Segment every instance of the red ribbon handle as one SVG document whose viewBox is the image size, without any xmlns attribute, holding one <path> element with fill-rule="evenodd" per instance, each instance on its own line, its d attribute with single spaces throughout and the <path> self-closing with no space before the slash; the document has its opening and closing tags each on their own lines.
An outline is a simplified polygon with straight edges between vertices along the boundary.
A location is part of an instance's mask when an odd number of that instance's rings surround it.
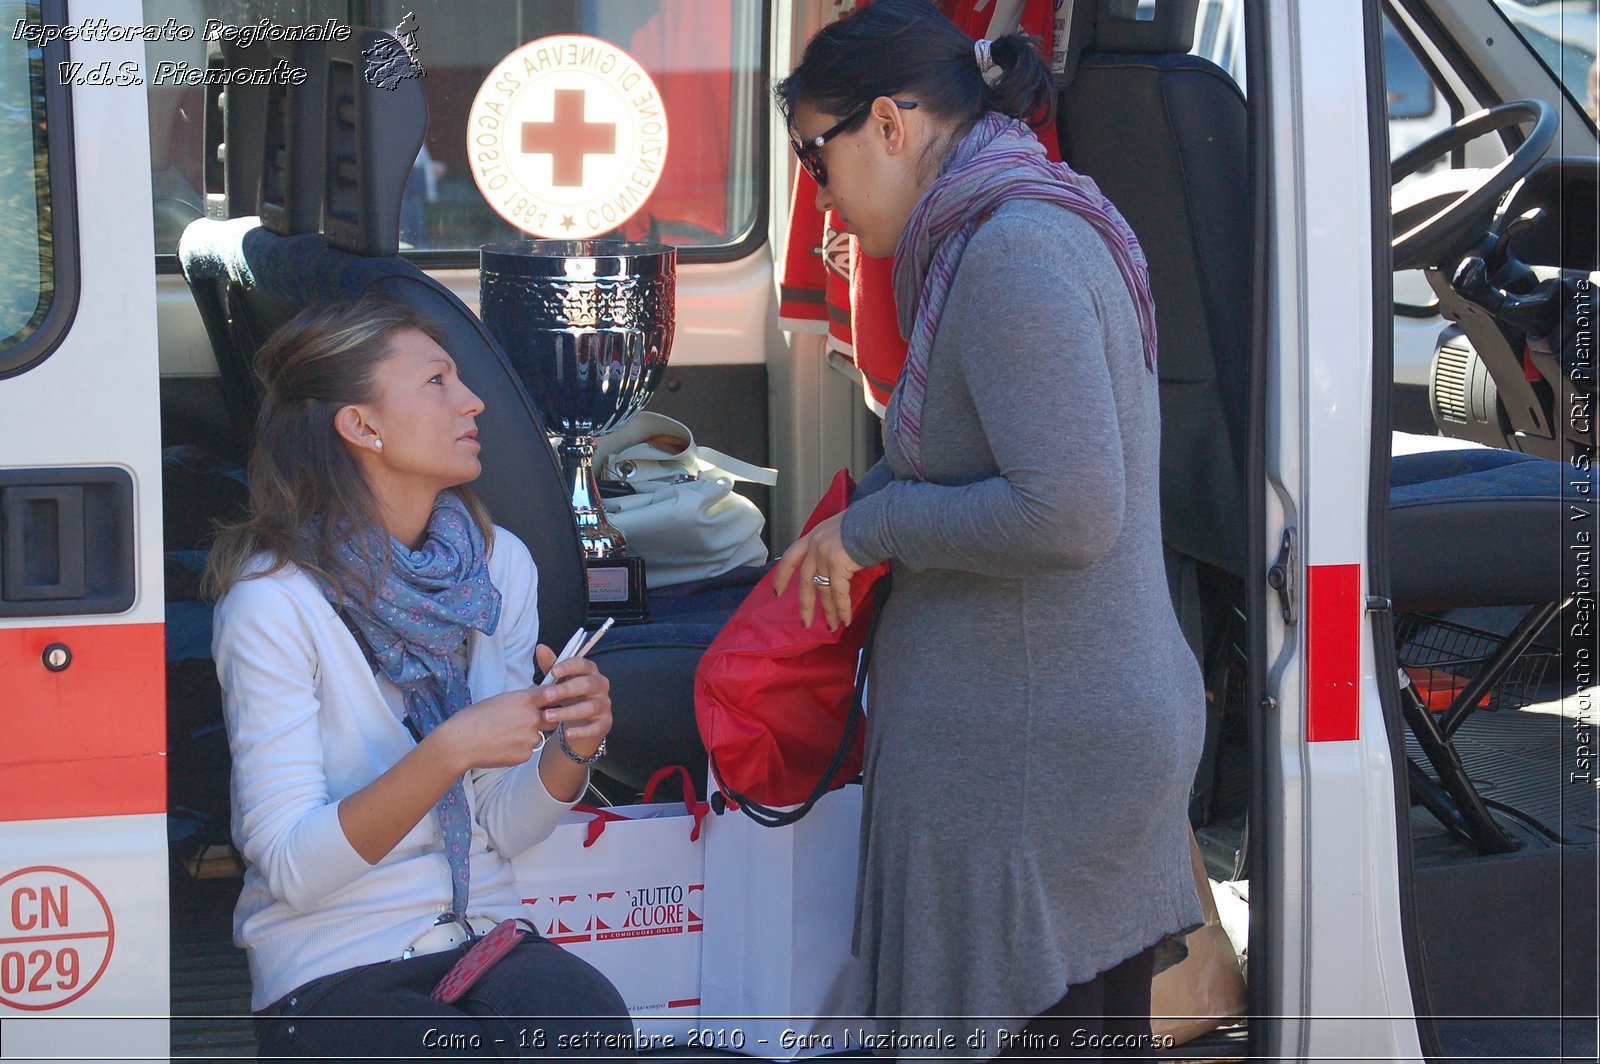
<svg viewBox="0 0 1600 1064">
<path fill-rule="evenodd" d="M 698 799 L 692 777 L 685 766 L 679 765 L 667 765 L 657 770 L 648 780 L 643 793 L 643 803 L 650 804 L 654 799 L 656 790 L 661 783 L 676 774 L 681 777 L 685 808 L 693 816 L 693 825 L 690 836 L 690 841 L 697 841 L 700 835 L 703 820 L 710 810 L 709 804 Z"/>
<path fill-rule="evenodd" d="M 689 841 L 698 841 L 703 820 L 710 810 L 709 804 L 698 799 L 692 778 L 686 768 L 680 765 L 669 765 L 660 769 L 648 780 L 643 793 L 643 803 L 648 804 L 653 802 L 656 790 L 661 783 L 675 774 L 681 775 L 685 808 L 694 818 Z M 631 819 L 606 809 L 578 802 L 572 808 L 591 817 L 583 846 L 587 848 L 593 845 L 603 833 L 608 823 Z"/>
<path fill-rule="evenodd" d="M 609 810 L 580 803 L 573 806 L 574 810 L 591 816 L 583 846 L 587 848 L 593 845 L 602 834 L 607 823 L 617 821 L 624 821 L 628 819 Z"/>
</svg>

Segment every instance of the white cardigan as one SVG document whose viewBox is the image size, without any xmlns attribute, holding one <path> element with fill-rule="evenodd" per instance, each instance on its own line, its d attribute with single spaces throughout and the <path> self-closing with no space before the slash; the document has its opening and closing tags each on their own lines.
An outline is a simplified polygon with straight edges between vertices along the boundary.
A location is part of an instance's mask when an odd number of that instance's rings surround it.
<svg viewBox="0 0 1600 1064">
<path fill-rule="evenodd" d="M 377 865 L 368 865 L 343 834 L 337 803 L 381 775 L 416 744 L 389 706 L 399 689 L 373 674 L 361 649 L 311 578 L 293 567 L 236 583 L 215 609 L 213 642 L 232 754 L 232 835 L 248 867 L 235 913 L 235 943 L 247 950 L 253 985 L 252 1009 L 260 1010 L 311 979 L 367 963 L 397 958 L 451 903 L 451 880 L 435 815 L 430 812 Z M 567 808 L 543 786 L 535 757 L 514 768 L 473 770 L 464 781 L 473 814 L 469 916 L 498 920 L 525 915 L 507 858 L 546 838 Z M 498 527 L 487 567 L 504 603 L 495 634 L 469 633 L 468 675 L 473 701 L 532 684 L 538 628 L 536 567 L 524 543 Z"/>
</svg>

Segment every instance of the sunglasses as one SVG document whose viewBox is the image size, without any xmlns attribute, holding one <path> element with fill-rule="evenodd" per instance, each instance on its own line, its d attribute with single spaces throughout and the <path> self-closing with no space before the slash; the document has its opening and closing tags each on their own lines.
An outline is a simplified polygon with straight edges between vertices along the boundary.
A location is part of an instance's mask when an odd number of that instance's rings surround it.
<svg viewBox="0 0 1600 1064">
<path fill-rule="evenodd" d="M 827 186 L 827 171 L 821 155 L 821 149 L 828 141 L 845 132 L 870 112 L 872 104 L 869 103 L 842 119 L 824 132 L 805 142 L 791 140 L 791 145 L 801 166 L 816 182 L 819 187 Z M 910 110 L 919 106 L 915 101 L 893 101 L 898 108 Z"/>
</svg>

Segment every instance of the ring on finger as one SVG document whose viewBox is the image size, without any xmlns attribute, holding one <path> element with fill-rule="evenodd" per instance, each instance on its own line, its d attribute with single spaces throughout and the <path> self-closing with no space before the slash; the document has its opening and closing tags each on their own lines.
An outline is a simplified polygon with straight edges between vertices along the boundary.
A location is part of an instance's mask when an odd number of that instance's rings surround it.
<svg viewBox="0 0 1600 1064">
<path fill-rule="evenodd" d="M 819 573 L 813 576 L 812 580 L 815 585 L 819 587 L 827 588 L 831 586 L 831 581 L 828 576 Z"/>
</svg>

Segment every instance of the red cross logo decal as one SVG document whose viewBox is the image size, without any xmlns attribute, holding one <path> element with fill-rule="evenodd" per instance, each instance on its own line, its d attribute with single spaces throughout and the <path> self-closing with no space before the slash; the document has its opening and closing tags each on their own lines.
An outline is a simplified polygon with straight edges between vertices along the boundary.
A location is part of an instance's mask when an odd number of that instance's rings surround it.
<svg viewBox="0 0 1600 1064">
<path fill-rule="evenodd" d="M 550 154 L 553 161 L 553 184 L 558 187 L 580 187 L 583 183 L 583 168 L 585 157 L 591 154 L 616 154 L 617 128 L 614 123 L 590 123 L 585 118 L 584 89 L 556 89 L 554 93 L 554 116 L 551 122 L 523 122 L 521 129 L 521 149 L 524 154 Z"/>
</svg>

